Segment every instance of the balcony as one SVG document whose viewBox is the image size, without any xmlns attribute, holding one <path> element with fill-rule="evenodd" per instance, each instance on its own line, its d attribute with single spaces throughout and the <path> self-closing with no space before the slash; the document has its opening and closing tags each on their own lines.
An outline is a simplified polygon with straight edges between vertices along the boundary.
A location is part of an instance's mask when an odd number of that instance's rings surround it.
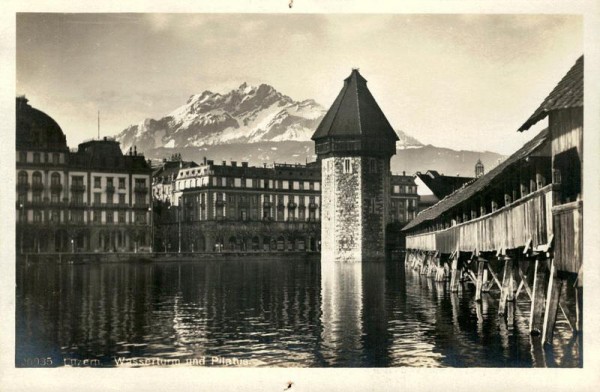
<svg viewBox="0 0 600 392">
<path fill-rule="evenodd" d="M 44 184 L 42 183 L 33 183 L 31 187 L 33 192 L 40 192 L 44 190 Z"/>
<path fill-rule="evenodd" d="M 71 192 L 76 193 L 81 193 L 85 192 L 86 188 L 85 185 L 81 184 L 72 184 L 70 188 Z"/>
<path fill-rule="evenodd" d="M 115 188 L 114 185 L 107 185 L 105 190 L 107 194 L 108 193 L 113 193 L 115 192 Z"/>
<path fill-rule="evenodd" d="M 551 212 L 554 187 L 549 185 L 493 212 L 472 220 L 455 225 L 449 228 L 420 234 L 408 235 L 406 247 L 410 249 L 435 250 L 445 253 L 451 253 L 456 250 L 470 252 L 476 249 L 480 251 L 493 251 L 501 249 L 513 249 L 526 246 L 530 238 L 532 247 L 546 244 L 553 233 Z"/>
<path fill-rule="evenodd" d="M 50 189 L 52 193 L 58 193 L 62 192 L 63 188 L 63 185 L 59 183 L 54 183 L 50 185 Z"/>
<path fill-rule="evenodd" d="M 225 201 L 223 200 L 217 200 L 216 199 L 215 204 L 217 207 L 221 207 L 225 205 Z"/>
<path fill-rule="evenodd" d="M 265 208 L 269 208 L 271 207 L 271 203 L 270 201 L 267 201 L 263 202 L 263 207 Z"/>
<path fill-rule="evenodd" d="M 309 203 L 309 209 L 314 210 L 318 208 L 318 205 L 315 203 Z"/>
<path fill-rule="evenodd" d="M 288 204 L 288 208 L 290 209 L 294 209 L 297 208 L 297 204 L 294 202 L 289 202 Z"/>
<path fill-rule="evenodd" d="M 30 188 L 30 184 L 28 183 L 18 183 L 16 186 L 17 192 L 19 193 L 23 193 L 28 192 Z"/>
</svg>

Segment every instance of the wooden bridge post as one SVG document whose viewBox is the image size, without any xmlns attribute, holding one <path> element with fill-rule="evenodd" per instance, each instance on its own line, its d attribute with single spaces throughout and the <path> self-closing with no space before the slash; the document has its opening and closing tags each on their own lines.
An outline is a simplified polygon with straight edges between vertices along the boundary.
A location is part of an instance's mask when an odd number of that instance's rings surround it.
<svg viewBox="0 0 600 392">
<path fill-rule="evenodd" d="M 507 301 L 514 301 L 514 277 L 513 275 L 514 259 L 510 257 L 505 255 L 506 256 L 500 256 L 499 258 L 504 260 L 504 271 L 502 283 L 501 294 L 500 302 L 498 311 L 500 316 L 506 316 L 506 305 Z"/>
<path fill-rule="evenodd" d="M 546 299 L 546 294 L 548 285 L 547 272 L 547 268 L 548 260 L 540 256 L 535 259 L 534 279 L 532 291 L 532 295 L 529 330 L 531 334 L 536 335 L 541 334 L 543 323 L 544 310 Z"/>
<path fill-rule="evenodd" d="M 583 276 L 582 267 L 580 267 L 575 285 L 575 291 L 576 313 L 576 325 L 577 331 L 582 331 L 582 325 L 583 293 Z"/>
<path fill-rule="evenodd" d="M 458 287 L 460 278 L 459 273 L 461 266 L 459 264 L 460 251 L 455 251 L 451 256 L 451 279 L 450 284 L 451 292 L 458 292 Z"/>
<path fill-rule="evenodd" d="M 550 264 L 551 263 L 548 287 L 548 292 L 547 292 L 544 318 L 542 336 L 542 344 L 552 344 L 553 335 L 559 303 L 562 287 L 564 280 L 557 275 L 553 259 L 551 259 Z"/>
<path fill-rule="evenodd" d="M 486 260 L 480 257 L 477 257 L 477 263 L 478 261 L 477 268 L 478 266 L 477 272 L 476 289 L 475 300 L 477 301 L 481 301 L 481 296 L 483 285 L 483 273 L 485 268 L 485 264 Z"/>
</svg>

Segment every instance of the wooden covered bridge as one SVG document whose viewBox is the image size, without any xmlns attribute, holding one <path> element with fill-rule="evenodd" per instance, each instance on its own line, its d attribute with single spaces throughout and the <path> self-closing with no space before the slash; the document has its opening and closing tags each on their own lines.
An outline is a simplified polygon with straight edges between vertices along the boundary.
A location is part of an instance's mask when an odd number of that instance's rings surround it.
<svg viewBox="0 0 600 392">
<path fill-rule="evenodd" d="M 497 286 L 500 292 L 499 314 L 505 315 L 507 302 L 527 297 L 531 302 L 530 329 L 532 334 L 541 334 L 543 343 L 551 343 L 557 314 L 560 308 L 574 331 L 581 330 L 582 280 L 582 173 L 583 167 L 582 144 L 583 122 L 583 55 L 518 131 L 524 131 L 548 116 L 548 127 L 542 131 L 515 153 L 487 174 L 472 181 L 420 214 L 402 230 L 406 233 L 406 264 L 441 281 L 449 277 L 451 290 L 457 292 L 462 281 L 474 283 L 476 300 L 481 300 L 481 295 Z M 570 290 L 575 293 L 574 305 L 568 306 L 564 293 Z"/>
</svg>

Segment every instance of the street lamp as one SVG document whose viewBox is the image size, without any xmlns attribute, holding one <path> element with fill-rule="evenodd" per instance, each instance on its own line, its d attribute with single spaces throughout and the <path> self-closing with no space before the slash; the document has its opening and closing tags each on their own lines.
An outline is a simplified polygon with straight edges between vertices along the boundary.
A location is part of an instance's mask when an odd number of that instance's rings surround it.
<svg viewBox="0 0 600 392">
<path fill-rule="evenodd" d="M 20 237 L 20 253 L 23 254 L 23 230 L 24 232 L 23 224 L 24 216 L 23 211 L 24 205 L 25 204 L 21 203 L 19 205 L 19 211 L 21 224 Z"/>
<path fill-rule="evenodd" d="M 180 204 L 178 204 L 177 207 L 177 212 L 178 230 L 178 253 L 181 253 L 181 225 L 180 208 Z M 180 201 L 181 203 L 181 198 Z"/>
<path fill-rule="evenodd" d="M 151 235 L 151 252 L 154 253 L 154 235 L 153 216 L 153 209 L 151 205 L 149 208 L 148 206 L 148 210 L 150 217 Z"/>
</svg>

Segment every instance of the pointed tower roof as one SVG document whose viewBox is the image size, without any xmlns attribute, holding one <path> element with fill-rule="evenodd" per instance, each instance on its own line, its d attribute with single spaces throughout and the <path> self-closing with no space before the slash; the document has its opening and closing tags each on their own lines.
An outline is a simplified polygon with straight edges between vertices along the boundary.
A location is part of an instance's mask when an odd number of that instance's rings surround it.
<svg viewBox="0 0 600 392">
<path fill-rule="evenodd" d="M 349 77 L 344 80 L 344 86 L 312 136 L 312 140 L 317 140 L 323 138 L 354 138 L 352 137 L 387 139 L 394 142 L 400 140 L 367 87 L 367 80 L 360 75 L 358 69 L 353 69 Z"/>
</svg>

